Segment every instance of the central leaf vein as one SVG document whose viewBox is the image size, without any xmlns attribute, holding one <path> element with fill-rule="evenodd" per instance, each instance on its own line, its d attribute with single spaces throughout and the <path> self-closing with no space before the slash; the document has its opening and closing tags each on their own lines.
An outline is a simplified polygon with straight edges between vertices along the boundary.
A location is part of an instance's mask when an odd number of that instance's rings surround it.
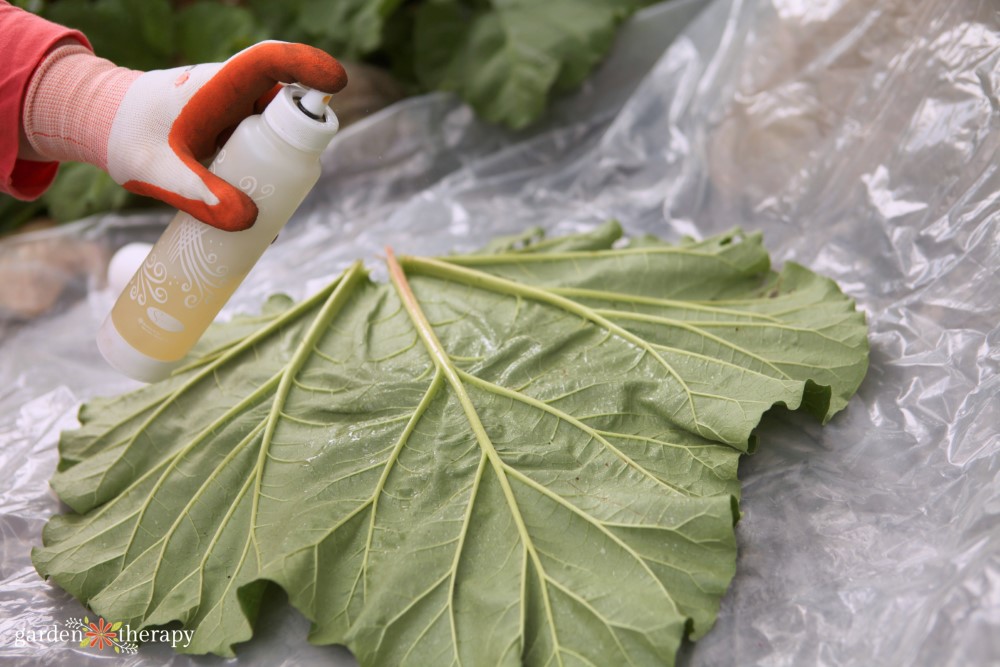
<svg viewBox="0 0 1000 667">
<path fill-rule="evenodd" d="M 484 454 L 488 459 L 501 487 L 522 541 L 540 577 L 543 604 L 558 662 L 561 667 L 563 663 L 553 610 L 546 583 L 547 576 L 515 497 L 506 473 L 506 465 L 501 459 L 486 431 L 458 373 L 419 306 L 400 265 L 390 250 L 386 251 L 392 281 L 413 323 L 438 369 L 444 374 L 456 395 L 475 436 Z"/>
</svg>

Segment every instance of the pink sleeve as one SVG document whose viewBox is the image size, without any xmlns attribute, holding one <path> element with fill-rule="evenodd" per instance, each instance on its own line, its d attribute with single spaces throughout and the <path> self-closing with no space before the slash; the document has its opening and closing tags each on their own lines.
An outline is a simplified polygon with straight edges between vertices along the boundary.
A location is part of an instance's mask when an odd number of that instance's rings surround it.
<svg viewBox="0 0 1000 667">
<path fill-rule="evenodd" d="M 91 46 L 82 33 L 50 22 L 0 0 L 0 193 L 9 194 L 21 199 L 36 199 L 51 183 L 55 176 L 58 162 L 39 162 L 17 159 L 24 97 L 35 69 L 53 45 L 65 38 L 75 39 L 85 46 Z"/>
</svg>

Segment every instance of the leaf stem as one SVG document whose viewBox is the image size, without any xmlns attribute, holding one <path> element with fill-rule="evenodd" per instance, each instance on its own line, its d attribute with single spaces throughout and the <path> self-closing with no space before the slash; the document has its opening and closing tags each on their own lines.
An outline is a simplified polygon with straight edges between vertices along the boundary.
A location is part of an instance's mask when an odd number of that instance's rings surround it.
<svg viewBox="0 0 1000 667">
<path fill-rule="evenodd" d="M 446 279 L 457 280 L 469 285 L 499 293 L 523 297 L 555 306 L 596 324 L 612 334 L 626 341 L 650 356 L 679 384 L 685 395 L 687 405 L 691 415 L 691 424 L 699 435 L 720 440 L 719 435 L 706 430 L 699 418 L 694 401 L 694 393 L 676 370 L 650 343 L 584 305 L 546 290 L 453 264 L 445 261 L 408 256 L 400 258 L 398 266 L 414 269 L 425 275 Z M 401 267 L 399 273 L 404 274 Z"/>
<path fill-rule="evenodd" d="M 547 585 L 548 578 L 531 538 L 506 474 L 506 465 L 499 456 L 455 368 L 416 299 L 401 265 L 397 260 L 391 248 L 386 248 L 386 259 L 391 280 L 418 333 L 437 367 L 455 392 L 478 443 L 488 459 L 501 487 L 521 539 L 538 573 L 543 603 L 551 634 L 557 663 L 563 666 L 562 651 L 557 634 L 554 616 Z"/>
<path fill-rule="evenodd" d="M 365 274 L 360 262 L 355 262 L 342 276 L 337 286 L 329 296 L 298 345 L 292 357 L 281 373 L 281 378 L 273 400 L 258 455 L 257 469 L 250 523 L 250 536 L 253 542 L 259 564 L 264 563 L 256 537 L 257 516 L 266 459 L 275 430 L 288 395 L 293 385 L 294 378 L 308 359 L 319 338 L 327 331 L 333 318 L 342 308 L 351 295 L 356 284 Z"/>
<path fill-rule="evenodd" d="M 720 307 L 713 305 L 717 301 L 704 302 L 656 297 L 650 297 L 619 292 L 568 287 L 548 287 L 551 292 L 567 297 L 607 301 L 617 303 L 626 303 L 684 310 L 691 310 L 754 319 L 760 319 L 770 322 L 781 322 L 771 314 L 747 310 Z M 747 300 L 747 303 L 753 304 L 765 302 L 764 299 Z"/>
<path fill-rule="evenodd" d="M 663 245 L 634 248 L 618 248 L 594 250 L 572 250 L 557 252 L 523 253 L 509 252 L 494 254 L 449 255 L 442 261 L 467 266 L 472 266 L 488 264 L 541 263 L 557 260 L 571 260 L 578 259 L 591 260 L 612 257 L 643 255 L 685 255 L 717 260 L 722 263 L 731 265 L 721 253 L 698 249 L 690 246 Z M 754 273 L 759 272 L 759 266 L 753 264 Z"/>
<path fill-rule="evenodd" d="M 341 284 L 345 274 L 341 274 L 329 285 L 311 297 L 282 313 L 267 325 L 237 343 L 223 353 L 212 352 L 217 355 L 203 368 L 194 374 L 168 395 L 160 400 L 160 405 L 144 420 L 130 437 L 125 440 L 122 453 L 118 460 L 122 458 L 140 435 L 181 395 L 190 389 L 224 363 L 268 336 L 281 324 L 295 319 L 312 308 L 324 299 Z M 94 500 L 91 507 L 100 504 L 100 491 L 106 477 L 114 464 L 107 466 L 93 492 Z M 361 262 L 355 262 L 347 271 L 361 268 Z M 100 443 L 103 436 L 95 439 L 94 446 Z M 189 364 L 184 369 L 197 367 Z M 116 429 L 111 429 L 107 432 L 112 433 Z"/>
<path fill-rule="evenodd" d="M 368 575 L 368 563 L 376 526 L 376 516 L 379 501 L 390 473 L 398 459 L 400 454 L 416 427 L 439 390 L 442 383 L 443 376 L 439 370 L 435 375 L 394 446 L 386 461 L 370 500 L 371 510 L 363 560 L 361 568 L 362 580 L 362 592 L 363 598 L 367 599 Z"/>
</svg>

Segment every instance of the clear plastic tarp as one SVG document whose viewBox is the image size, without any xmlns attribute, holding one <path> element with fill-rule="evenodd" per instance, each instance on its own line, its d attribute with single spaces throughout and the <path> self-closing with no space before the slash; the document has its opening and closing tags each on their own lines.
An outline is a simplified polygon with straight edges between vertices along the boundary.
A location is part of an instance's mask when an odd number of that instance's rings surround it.
<svg viewBox="0 0 1000 667">
<path fill-rule="evenodd" d="M 542 128 L 516 135 L 483 125 L 450 96 L 436 95 L 403 101 L 343 131 L 324 158 L 326 173 L 315 191 L 224 312 L 253 311 L 275 290 L 300 297 L 317 289 L 356 257 L 375 259 L 387 244 L 405 253 L 437 253 L 480 246 L 490 237 L 540 225 L 552 233 L 576 231 L 615 216 L 632 233 L 706 236 L 736 226 L 761 231 L 777 263 L 792 259 L 835 279 L 869 316 L 872 367 L 855 400 L 826 427 L 792 413 L 773 414 L 759 429 L 761 449 L 741 465 L 744 492 L 737 572 L 712 632 L 681 655 L 686 665 L 924 665 L 961 667 L 1000 664 L 1000 174 L 1000 22 L 993 2 L 865 0 L 716 0 L 680 0 L 645 11 L 629 23 L 611 59 L 578 95 L 561 102 Z M 94 651 L 67 644 L 15 646 L 15 632 L 83 616 L 80 604 L 37 576 L 28 557 L 46 519 L 60 508 L 47 483 L 56 465 L 58 432 L 73 427 L 80 402 L 134 387 L 103 364 L 93 336 L 114 297 L 102 279 L 108 255 L 126 241 L 156 239 L 166 215 L 97 218 L 0 244 L 0 281 L 22 280 L 22 290 L 52 289 L 53 308 L 38 316 L 5 314 L 0 331 L 0 663 L 78 665 L 101 660 Z M 239 648 L 236 664 L 355 665 L 345 649 L 307 645 L 307 623 L 277 592 L 263 607 L 256 638 Z M 117 664 L 214 665 L 229 661 L 176 655 L 164 645 L 146 645 L 134 656 L 104 655 Z"/>
</svg>

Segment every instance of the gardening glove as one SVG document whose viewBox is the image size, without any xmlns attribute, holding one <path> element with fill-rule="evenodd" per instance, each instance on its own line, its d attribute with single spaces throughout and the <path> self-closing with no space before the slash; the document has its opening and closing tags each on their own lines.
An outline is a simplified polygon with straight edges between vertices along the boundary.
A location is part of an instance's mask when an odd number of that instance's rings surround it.
<svg viewBox="0 0 1000 667">
<path fill-rule="evenodd" d="M 23 107 L 23 128 L 32 148 L 43 158 L 58 161 L 81 161 L 96 165 L 131 192 L 159 199 L 214 227 L 229 231 L 248 229 L 256 219 L 257 207 L 248 195 L 208 171 L 201 163 L 211 158 L 243 118 L 261 112 L 280 87 L 279 82 L 295 82 L 332 94 L 346 86 L 347 78 L 343 67 L 330 55 L 307 45 L 271 41 L 258 43 L 223 62 L 143 72 L 118 67 L 79 45 L 58 46 L 39 66 L 30 83 Z"/>
</svg>

